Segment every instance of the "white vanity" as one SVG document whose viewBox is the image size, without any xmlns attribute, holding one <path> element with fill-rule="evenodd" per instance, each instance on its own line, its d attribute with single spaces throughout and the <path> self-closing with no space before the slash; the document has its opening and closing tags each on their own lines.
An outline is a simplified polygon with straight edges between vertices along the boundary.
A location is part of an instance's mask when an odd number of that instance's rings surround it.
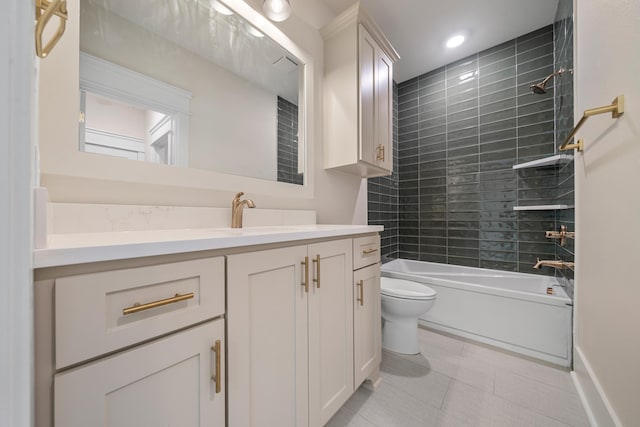
<svg viewBox="0 0 640 427">
<path fill-rule="evenodd" d="M 39 183 L 48 189 L 52 207 L 49 233 L 40 233 L 37 242 L 48 242 L 34 253 L 36 427 L 153 426 L 314 426 L 323 426 L 366 379 L 374 386 L 380 381 L 380 225 L 315 225 L 317 210 L 326 222 L 366 223 L 366 185 L 360 177 L 391 174 L 391 69 L 396 54 L 371 20 L 357 8 L 338 18 L 325 45 L 317 28 L 293 27 L 305 50 L 245 1 L 67 0 L 69 18 L 65 35 L 39 68 Z M 348 128 L 320 123 L 320 96 L 326 80 L 320 77 L 325 50 L 331 67 L 341 68 L 340 59 L 353 73 L 346 96 Z M 231 223 L 227 206 L 236 190 L 245 190 L 268 215 L 244 229 L 225 228 Z M 355 173 L 325 172 L 313 156 L 324 148 L 335 154 L 323 167 Z M 358 55 L 382 82 L 376 86 L 366 70 L 356 70 Z M 341 87 L 335 76 L 327 76 L 327 89 Z M 350 49 L 340 49 L 339 40 L 348 39 Z M 36 208 L 37 223 L 48 223 Z M 106 227 L 96 226 L 107 217 Z"/>
<path fill-rule="evenodd" d="M 364 380 L 379 381 L 380 348 L 379 247 L 379 226 L 308 225 L 196 230 L 175 230 L 67 235 L 47 248 L 36 251 L 35 293 L 36 309 L 36 426 L 147 426 L 163 424 L 185 426 L 323 426 Z"/>
</svg>

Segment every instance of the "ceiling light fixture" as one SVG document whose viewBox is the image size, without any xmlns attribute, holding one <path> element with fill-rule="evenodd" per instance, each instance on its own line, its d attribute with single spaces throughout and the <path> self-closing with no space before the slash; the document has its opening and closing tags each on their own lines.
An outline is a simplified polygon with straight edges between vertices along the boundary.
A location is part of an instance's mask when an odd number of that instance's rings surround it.
<svg viewBox="0 0 640 427">
<path fill-rule="evenodd" d="M 264 36 L 264 34 L 251 25 L 247 24 L 247 30 L 249 34 L 255 37 L 259 38 L 263 38 Z"/>
<path fill-rule="evenodd" d="M 233 11 L 232 11 L 217 0 L 211 0 L 211 7 L 215 10 L 223 15 L 233 15 Z"/>
<path fill-rule="evenodd" d="M 263 7 L 263 11 L 267 17 L 271 20 L 276 22 L 280 22 L 286 20 L 290 16 L 291 12 L 291 6 L 289 0 L 264 0 Z"/>
<path fill-rule="evenodd" d="M 451 37 L 446 41 L 446 46 L 449 48 L 454 48 L 460 46 L 465 40 L 465 39 L 464 35 L 462 35 L 458 34 Z"/>
</svg>

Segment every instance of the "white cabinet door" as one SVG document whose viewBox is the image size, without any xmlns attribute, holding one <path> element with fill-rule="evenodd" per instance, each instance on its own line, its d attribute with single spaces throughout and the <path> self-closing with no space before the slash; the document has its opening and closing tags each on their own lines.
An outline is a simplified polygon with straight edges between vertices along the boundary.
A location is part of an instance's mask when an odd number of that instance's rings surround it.
<svg viewBox="0 0 640 427">
<path fill-rule="evenodd" d="M 216 320 L 120 353 L 56 375 L 54 379 L 54 412 L 55 426 L 64 427 L 155 427 L 159 426 L 190 427 L 225 426 L 224 346 L 220 346 L 220 370 L 216 379 L 222 386 L 220 392 L 216 394 L 216 384 L 211 378 L 216 376 L 216 355 L 212 349 L 216 341 L 224 338 L 224 320 Z"/>
<path fill-rule="evenodd" d="M 308 426 L 308 349 L 307 344 L 308 316 L 307 306 L 308 294 L 303 285 L 304 269 L 301 263 L 307 255 L 306 245 L 227 256 L 227 304 L 229 376 L 228 391 L 228 426 L 233 427 L 296 427 Z"/>
<path fill-rule="evenodd" d="M 392 158 L 392 122 L 392 98 L 393 94 L 392 83 L 392 61 L 379 46 L 375 39 L 368 33 L 364 26 L 360 24 L 358 29 L 359 35 L 359 49 L 360 125 L 360 160 L 392 172 L 393 163 Z"/>
<path fill-rule="evenodd" d="M 360 90 L 359 115 L 360 126 L 359 141 L 359 159 L 372 165 L 376 164 L 377 147 L 376 123 L 379 119 L 376 103 L 377 90 L 378 90 L 375 77 L 376 58 L 378 46 L 375 40 L 369 34 L 361 23 L 358 28 L 359 40 L 359 86 Z"/>
<path fill-rule="evenodd" d="M 365 379 L 369 378 L 375 382 L 377 378 L 371 378 L 372 374 L 376 375 L 381 361 L 381 327 L 380 284 L 380 271 L 378 263 L 353 272 L 354 312 L 354 333 L 355 387 L 357 388 Z"/>
<path fill-rule="evenodd" d="M 393 171 L 393 146 L 392 142 L 393 134 L 393 70 L 392 72 L 393 64 L 390 58 L 378 47 L 376 51 L 375 63 L 376 93 L 376 114 L 377 118 L 376 122 L 376 164 L 386 170 Z"/>
<path fill-rule="evenodd" d="M 324 425 L 348 399 L 354 391 L 353 376 L 353 311 L 352 272 L 352 239 L 346 239 L 309 245 L 308 253 L 312 263 L 312 287 L 309 293 L 309 374 L 310 381 L 309 400 L 310 423 L 312 427 Z"/>
</svg>

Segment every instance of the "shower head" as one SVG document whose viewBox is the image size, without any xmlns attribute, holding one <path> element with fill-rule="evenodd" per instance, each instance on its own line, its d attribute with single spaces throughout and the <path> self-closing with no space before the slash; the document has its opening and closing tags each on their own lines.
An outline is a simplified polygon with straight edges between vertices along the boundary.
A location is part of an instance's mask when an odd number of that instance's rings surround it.
<svg viewBox="0 0 640 427">
<path fill-rule="evenodd" d="M 548 81 L 554 77 L 557 76 L 562 76 L 562 74 L 566 71 L 568 71 L 563 68 L 560 68 L 559 70 L 546 77 L 543 81 L 537 84 L 531 85 L 530 88 L 533 94 L 544 94 L 547 92 L 545 87 Z M 572 73 L 574 71 L 572 70 L 567 70 Z"/>
<path fill-rule="evenodd" d="M 540 82 L 542 83 L 535 84 L 530 86 L 532 93 L 537 94 L 545 94 L 546 92 L 546 90 L 544 82 Z"/>
</svg>

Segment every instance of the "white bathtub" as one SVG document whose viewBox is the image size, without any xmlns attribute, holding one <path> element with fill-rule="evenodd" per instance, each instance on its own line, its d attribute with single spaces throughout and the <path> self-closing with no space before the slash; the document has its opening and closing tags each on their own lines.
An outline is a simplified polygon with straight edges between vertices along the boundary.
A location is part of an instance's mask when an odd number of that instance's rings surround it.
<svg viewBox="0 0 640 427">
<path fill-rule="evenodd" d="M 382 276 L 401 278 L 423 283 L 438 292 L 433 308 L 418 320 L 424 326 L 499 347 L 566 367 L 571 366 L 572 344 L 571 324 L 573 304 L 555 278 L 528 274 L 399 259 L 383 264 Z M 553 288 L 554 295 L 547 295 L 547 287 Z"/>
</svg>

